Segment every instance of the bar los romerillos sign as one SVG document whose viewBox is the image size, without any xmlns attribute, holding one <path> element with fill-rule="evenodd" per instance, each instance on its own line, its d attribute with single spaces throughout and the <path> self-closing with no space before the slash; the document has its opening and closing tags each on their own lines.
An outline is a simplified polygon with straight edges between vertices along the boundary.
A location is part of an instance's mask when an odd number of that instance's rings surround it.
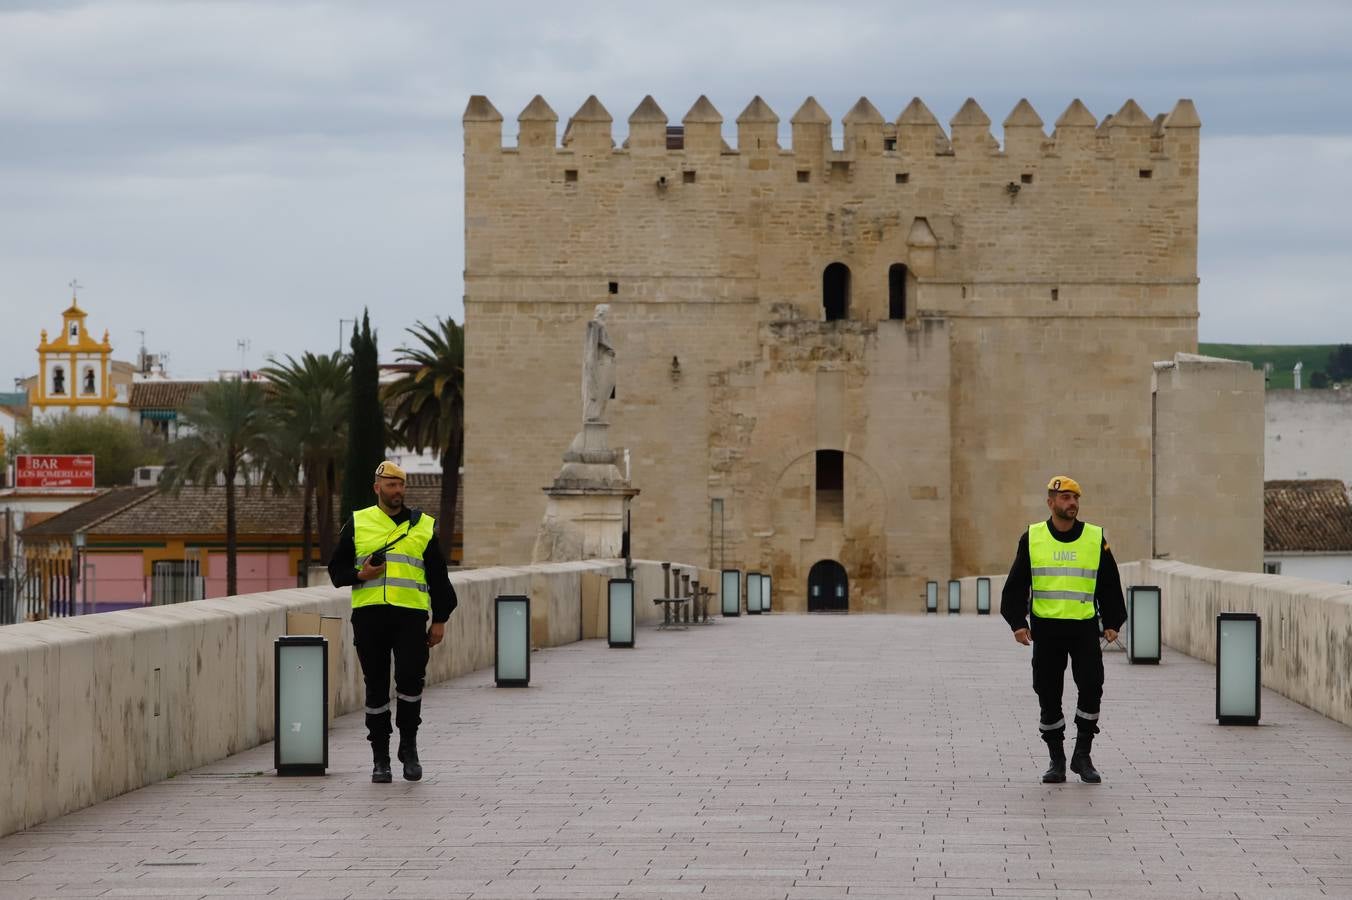
<svg viewBox="0 0 1352 900">
<path fill-rule="evenodd" d="M 55 454 L 32 454 L 15 456 L 15 488 L 93 488 L 95 484 L 95 455 Z"/>
</svg>

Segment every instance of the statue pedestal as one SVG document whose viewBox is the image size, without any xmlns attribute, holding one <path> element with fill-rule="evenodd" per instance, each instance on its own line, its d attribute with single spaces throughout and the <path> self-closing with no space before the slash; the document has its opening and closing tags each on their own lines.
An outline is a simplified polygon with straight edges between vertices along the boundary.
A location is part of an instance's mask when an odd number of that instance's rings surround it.
<svg viewBox="0 0 1352 900">
<path fill-rule="evenodd" d="M 552 485 L 544 489 L 549 499 L 532 554 L 532 563 L 571 561 L 599 558 L 619 558 L 622 554 L 625 513 L 630 499 L 638 494 L 615 464 L 620 454 L 607 446 L 607 423 L 587 422 L 564 455 L 564 463 Z"/>
</svg>

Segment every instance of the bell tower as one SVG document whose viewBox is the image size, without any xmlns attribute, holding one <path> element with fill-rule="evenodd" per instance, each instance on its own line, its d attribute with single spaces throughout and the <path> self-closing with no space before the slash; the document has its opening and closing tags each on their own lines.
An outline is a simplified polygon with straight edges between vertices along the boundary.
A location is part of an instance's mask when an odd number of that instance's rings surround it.
<svg viewBox="0 0 1352 900">
<path fill-rule="evenodd" d="M 73 293 L 71 304 L 62 314 L 61 333 L 51 340 L 46 329 L 42 330 L 38 349 L 39 373 L 32 397 L 34 416 L 49 417 L 70 411 L 91 414 L 107 411 L 116 404 L 116 393 L 111 381 L 111 347 L 106 329 L 101 340 L 94 340 L 87 330 L 87 313 L 78 306 L 78 282 L 71 282 Z"/>
</svg>

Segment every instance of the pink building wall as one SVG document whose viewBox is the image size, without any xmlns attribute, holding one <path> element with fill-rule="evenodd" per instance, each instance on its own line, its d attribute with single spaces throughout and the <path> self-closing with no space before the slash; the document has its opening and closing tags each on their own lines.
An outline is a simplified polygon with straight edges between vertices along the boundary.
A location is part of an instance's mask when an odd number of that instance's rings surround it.
<svg viewBox="0 0 1352 900">
<path fill-rule="evenodd" d="M 288 551 L 271 553 L 239 553 L 236 558 L 237 574 L 237 593 L 241 594 L 295 588 L 297 584 Z M 226 596 L 226 553 L 211 552 L 208 557 L 209 575 L 205 580 L 205 597 L 209 598 Z"/>
<path fill-rule="evenodd" d="M 147 589 L 141 550 L 135 550 L 124 553 L 89 553 L 86 558 L 88 566 L 86 583 L 82 587 L 86 603 L 94 605 L 102 611 L 105 604 L 118 608 L 141 605 L 147 602 Z"/>
</svg>

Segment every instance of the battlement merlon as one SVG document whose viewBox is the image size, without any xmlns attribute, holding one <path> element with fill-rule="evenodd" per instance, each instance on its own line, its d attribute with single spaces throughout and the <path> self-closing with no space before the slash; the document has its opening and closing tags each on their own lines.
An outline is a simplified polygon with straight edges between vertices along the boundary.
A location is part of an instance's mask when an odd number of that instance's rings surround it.
<svg viewBox="0 0 1352 900">
<path fill-rule="evenodd" d="M 831 142 L 831 118 L 812 96 L 791 117 L 792 145 L 784 149 L 779 142 L 779 116 L 757 95 L 737 118 L 737 149 L 730 148 L 722 138 L 723 115 L 702 94 L 682 119 L 681 149 L 667 151 L 667 115 L 648 95 L 629 118 L 629 134 L 617 151 L 612 129 L 613 118 L 596 96 L 589 97 L 567 123 L 561 142 L 558 137 L 558 114 L 537 94 L 518 117 L 519 130 L 516 148 L 503 148 L 503 116 L 484 95 L 470 97 L 463 119 L 467 155 L 512 149 L 519 151 L 569 151 L 576 154 L 603 155 L 616 152 L 673 153 L 688 159 L 733 154 L 751 157 L 785 152 L 808 164 L 829 157 L 856 159 L 871 157 L 921 158 L 934 156 L 1027 158 L 1079 156 L 1133 159 L 1167 158 L 1179 162 L 1179 175 L 1196 177 L 1200 120 L 1192 100 L 1180 99 L 1169 113 L 1150 118 L 1132 98 L 1117 111 L 1099 120 L 1076 98 L 1056 120 L 1051 135 L 1046 134 L 1042 118 L 1025 98 L 1019 101 L 1003 122 L 1004 146 L 991 135 L 991 120 L 975 99 L 969 97 L 950 121 L 948 134 L 921 100 L 915 97 L 893 122 L 888 122 L 865 96 L 842 118 L 845 134 L 844 151 L 834 151 Z"/>
</svg>

